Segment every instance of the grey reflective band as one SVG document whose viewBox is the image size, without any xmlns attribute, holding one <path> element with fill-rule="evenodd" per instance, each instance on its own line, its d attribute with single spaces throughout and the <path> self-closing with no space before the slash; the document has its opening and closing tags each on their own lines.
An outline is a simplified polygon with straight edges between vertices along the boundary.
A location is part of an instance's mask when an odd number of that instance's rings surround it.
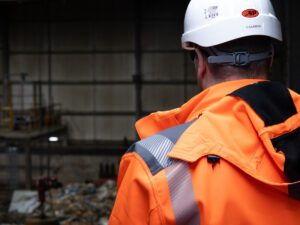
<svg viewBox="0 0 300 225">
<path fill-rule="evenodd" d="M 188 164 L 184 162 L 176 162 L 176 163 L 165 169 L 168 182 L 173 211 L 176 219 L 176 225 L 200 225 L 200 212 L 199 208 L 195 199 L 191 176 Z"/>
<path fill-rule="evenodd" d="M 153 163 L 149 164 L 151 165 L 150 169 L 152 173 L 152 174 L 156 174 L 158 172 L 162 169 L 172 164 L 175 160 L 169 158 L 167 155 L 172 149 L 174 145 L 169 139 L 159 134 L 155 135 L 150 138 L 143 141 L 137 143 L 136 146 L 136 151 L 139 153 L 138 151 L 141 147 L 149 152 L 148 154 L 151 154 L 156 160 L 159 164 L 161 168 L 156 168 L 154 171 L 153 168 L 154 164 Z M 149 157 L 146 158 L 149 160 Z"/>
<path fill-rule="evenodd" d="M 166 137 L 170 140 L 171 140 L 175 145 L 177 141 L 183 133 L 191 124 L 195 122 L 195 120 L 192 120 L 192 121 L 176 126 L 170 129 L 167 129 L 159 133 L 160 134 Z"/>
<path fill-rule="evenodd" d="M 160 171 L 169 166 L 177 161 L 168 157 L 168 153 L 172 150 L 177 141 L 183 133 L 194 121 L 190 121 L 190 122 L 167 129 L 155 135 L 149 137 L 133 144 L 128 150 L 128 152 L 136 152 L 140 156 L 141 156 L 147 165 L 152 175 L 156 174 Z"/>
<path fill-rule="evenodd" d="M 246 66 L 253 62 L 268 59 L 273 57 L 273 51 L 268 51 L 257 53 L 250 53 L 246 51 L 242 51 L 230 53 L 224 52 L 218 50 L 214 47 L 210 47 L 212 48 L 205 48 L 205 50 L 211 55 L 209 56 L 208 57 L 208 63 L 213 64 L 226 64 L 234 66 Z"/>
<path fill-rule="evenodd" d="M 133 144 L 128 151 L 129 152 L 135 152 L 140 156 L 141 156 L 151 172 L 152 175 L 154 175 L 160 171 L 161 171 L 163 167 L 162 166 L 155 156 L 147 149 L 142 146 L 138 144 Z"/>
<path fill-rule="evenodd" d="M 185 131 L 195 120 L 189 122 L 163 131 L 155 135 L 151 136 L 136 143 L 129 148 L 128 152 L 136 152 L 144 161 L 147 165 L 153 176 L 164 169 L 167 177 L 173 211 L 175 216 L 177 225 L 200 225 L 200 211 L 195 199 L 192 182 L 192 180 L 188 164 L 168 157 L 168 153 L 171 152 L 175 144 Z"/>
</svg>

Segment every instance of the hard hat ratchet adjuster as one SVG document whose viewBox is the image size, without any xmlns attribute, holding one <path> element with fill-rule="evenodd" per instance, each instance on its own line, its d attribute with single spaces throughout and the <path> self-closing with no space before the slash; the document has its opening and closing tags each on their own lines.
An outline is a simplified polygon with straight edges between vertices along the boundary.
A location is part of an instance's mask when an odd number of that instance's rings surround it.
<svg viewBox="0 0 300 225">
<path fill-rule="evenodd" d="M 234 60 L 235 60 L 233 64 L 239 66 L 247 66 L 245 65 L 249 64 L 249 53 L 247 52 L 234 52 L 233 54 Z"/>
<path fill-rule="evenodd" d="M 217 55 L 208 56 L 208 63 L 213 64 L 226 64 L 234 66 L 238 66 L 243 67 L 241 66 L 246 66 L 255 61 L 259 61 L 267 59 L 272 57 L 273 55 L 273 51 L 269 51 L 258 53 L 250 53 L 246 51 L 244 51 L 229 53 L 217 51 L 214 49 L 213 53 L 217 53 Z"/>
</svg>

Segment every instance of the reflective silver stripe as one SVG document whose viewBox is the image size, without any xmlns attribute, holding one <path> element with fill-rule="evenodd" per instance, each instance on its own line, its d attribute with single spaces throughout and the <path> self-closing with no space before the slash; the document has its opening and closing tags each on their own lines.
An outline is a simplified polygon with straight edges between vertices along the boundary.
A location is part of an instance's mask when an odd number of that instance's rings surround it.
<svg viewBox="0 0 300 225">
<path fill-rule="evenodd" d="M 176 225 L 200 225 L 200 212 L 197 204 L 195 198 L 192 183 L 192 179 L 190 173 L 189 168 L 187 164 L 183 162 L 177 162 L 165 169 L 166 173 L 171 197 L 172 205 L 176 220 Z"/>
<path fill-rule="evenodd" d="M 139 154 L 143 159 L 146 163 L 152 174 L 153 175 L 157 174 L 160 171 L 178 161 L 168 157 L 168 153 L 172 151 L 172 149 L 180 137 L 184 132 L 194 121 L 191 121 L 184 124 L 179 125 L 163 131 L 155 135 L 149 137 L 138 142 L 137 142 L 130 147 L 127 152 L 135 152 Z"/>
<path fill-rule="evenodd" d="M 169 139 L 161 135 L 157 134 L 149 138 L 137 143 L 137 145 L 139 145 L 143 147 L 149 151 L 153 155 L 163 168 L 167 167 L 168 166 L 175 162 L 175 160 L 168 158 L 167 154 L 171 151 L 174 145 Z"/>
</svg>

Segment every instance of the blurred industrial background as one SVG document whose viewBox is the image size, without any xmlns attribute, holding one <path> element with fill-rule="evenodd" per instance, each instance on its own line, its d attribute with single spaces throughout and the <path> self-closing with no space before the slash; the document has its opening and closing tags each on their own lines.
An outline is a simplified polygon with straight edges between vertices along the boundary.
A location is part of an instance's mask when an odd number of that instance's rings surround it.
<svg viewBox="0 0 300 225">
<path fill-rule="evenodd" d="M 194 75 L 194 69 L 188 54 L 181 49 L 180 39 L 183 28 L 184 13 L 189 0 L 151 0 L 112 0 L 108 1 L 96 0 L 0 0 L 0 141 L 0 224 L 9 221 L 7 214 L 14 190 L 30 190 L 39 189 L 42 178 L 46 178 L 46 183 L 71 191 L 75 188 L 78 192 L 94 192 L 100 194 L 114 187 L 114 183 L 108 183 L 116 178 L 120 158 L 131 143 L 137 139 L 134 127 L 135 121 L 153 111 L 164 110 L 177 107 L 199 92 Z M 271 79 L 282 81 L 296 91 L 300 91 L 300 82 L 297 61 L 300 56 L 300 48 L 299 13 L 295 1 L 273 0 L 274 7 L 282 23 L 285 42 L 276 44 L 277 52 Z M 100 224 L 98 217 L 85 224 Z M 108 204 L 113 204 L 113 192 L 112 196 Z"/>
</svg>

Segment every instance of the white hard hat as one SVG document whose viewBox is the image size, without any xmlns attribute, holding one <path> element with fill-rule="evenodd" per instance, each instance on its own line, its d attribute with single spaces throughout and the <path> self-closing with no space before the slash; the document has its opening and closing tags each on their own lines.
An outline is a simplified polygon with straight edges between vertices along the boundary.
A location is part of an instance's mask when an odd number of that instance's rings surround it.
<svg viewBox="0 0 300 225">
<path fill-rule="evenodd" d="M 281 25 L 275 14 L 273 7 L 270 0 L 191 0 L 186 12 L 184 26 L 184 33 L 182 36 L 182 44 L 183 48 L 190 50 L 194 48 L 189 43 L 194 43 L 203 47 L 211 47 L 243 37 L 254 36 L 267 36 L 282 41 Z"/>
</svg>

